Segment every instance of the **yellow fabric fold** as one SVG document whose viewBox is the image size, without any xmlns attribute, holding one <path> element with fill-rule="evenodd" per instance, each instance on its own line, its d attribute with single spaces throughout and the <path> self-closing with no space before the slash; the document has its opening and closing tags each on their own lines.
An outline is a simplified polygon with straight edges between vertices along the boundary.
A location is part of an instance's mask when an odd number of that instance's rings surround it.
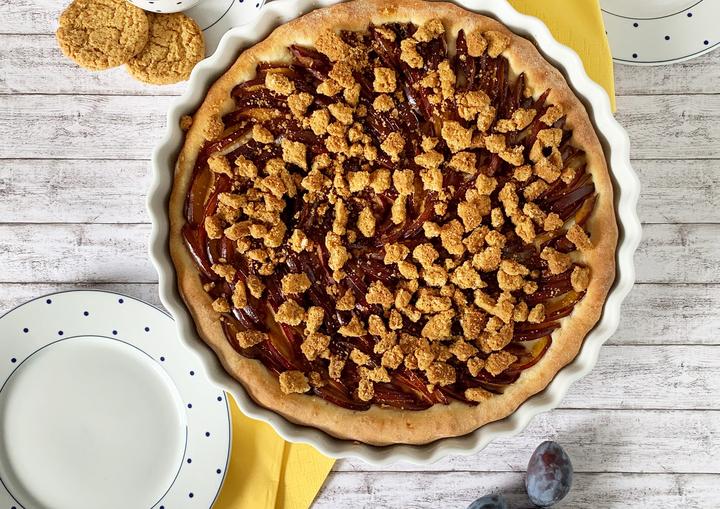
<svg viewBox="0 0 720 509">
<path fill-rule="evenodd" d="M 335 461 L 322 455 L 310 446 L 285 442 L 267 424 L 250 419 L 241 413 L 229 394 L 232 422 L 232 444 L 231 457 L 223 487 L 213 509 L 306 509 L 310 506 Z M 597 0 L 510 0 L 511 4 L 519 11 L 539 18 L 544 21 L 558 41 L 574 49 L 581 57 L 588 75 L 608 92 L 614 109 L 615 105 L 613 67 L 602 18 Z"/>
<path fill-rule="evenodd" d="M 308 445 L 288 443 L 276 434 L 268 424 L 248 418 L 241 413 L 232 397 L 228 394 L 232 424 L 232 443 L 231 454 L 225 481 L 218 498 L 214 505 L 214 509 L 305 509 L 309 507 L 323 483 L 334 463 L 333 459 L 327 458 Z"/>
<path fill-rule="evenodd" d="M 613 111 L 615 110 L 614 76 L 613 63 L 601 13 L 599 4 L 597 0 L 508 0 L 519 12 L 539 18 L 546 24 L 555 38 L 559 42 L 575 50 L 583 61 L 585 69 L 589 76 L 606 90 L 610 98 Z"/>
</svg>

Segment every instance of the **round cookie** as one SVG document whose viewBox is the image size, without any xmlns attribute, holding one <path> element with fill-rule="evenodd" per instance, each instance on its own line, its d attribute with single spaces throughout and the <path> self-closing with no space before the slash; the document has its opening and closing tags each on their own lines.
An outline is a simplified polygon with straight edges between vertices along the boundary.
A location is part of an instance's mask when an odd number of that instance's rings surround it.
<svg viewBox="0 0 720 509">
<path fill-rule="evenodd" d="M 100 70 L 118 66 L 124 64 L 143 49 L 149 38 L 149 21 L 144 11 L 124 0 L 74 0 L 61 15 L 56 36 L 62 52 L 81 66 L 93 70 Z"/>
<path fill-rule="evenodd" d="M 141 81 L 153 84 L 170 84 L 188 79 L 193 68 L 204 56 L 205 51 L 203 34 L 197 23 L 183 13 L 163 14 L 147 13 L 150 24 L 150 38 L 144 49 L 125 65 L 132 76 Z"/>
</svg>

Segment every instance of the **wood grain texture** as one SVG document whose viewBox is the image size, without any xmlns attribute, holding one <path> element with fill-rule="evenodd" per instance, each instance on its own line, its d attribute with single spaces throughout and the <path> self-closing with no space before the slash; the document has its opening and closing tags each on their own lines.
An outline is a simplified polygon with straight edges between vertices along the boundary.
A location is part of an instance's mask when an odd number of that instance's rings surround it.
<svg viewBox="0 0 720 509">
<path fill-rule="evenodd" d="M 720 52 L 714 51 L 691 60 L 671 65 L 653 66 L 630 66 L 619 64 L 614 64 L 616 95 L 646 95 L 669 94 L 675 95 L 706 94 L 720 94 Z"/>
<path fill-rule="evenodd" d="M 34 282 L 32 283 L 0 283 L 0 316 L 22 304 L 37 297 L 52 293 L 68 291 L 79 289 L 93 289 L 120 293 L 132 297 L 142 300 L 156 307 L 164 309 L 160 301 L 158 293 L 158 285 L 154 283 L 138 283 L 86 282 L 68 283 Z"/>
<path fill-rule="evenodd" d="M 52 160 L 13 159 L 0 161 L 0 222 L 40 223 L 148 223 L 149 219 L 145 206 L 146 194 L 151 178 L 151 165 L 149 161 L 139 160 Z"/>
<path fill-rule="evenodd" d="M 622 316 L 618 330 L 608 341 L 607 345 L 720 345 L 720 317 L 717 312 L 720 307 L 720 285 L 688 285 L 638 284 L 633 289 L 624 304 Z M 158 307 L 162 307 L 158 296 L 156 283 L 91 282 L 59 283 L 30 282 L 26 283 L 0 283 L 0 313 L 37 296 L 53 292 L 70 290 L 76 288 L 95 288 L 119 292 L 138 298 Z"/>
<path fill-rule="evenodd" d="M 628 130 L 631 140 L 631 156 L 635 159 L 716 159 L 720 157 L 720 130 L 713 127 L 720 121 L 720 95 L 693 95 L 689 96 L 667 95 L 655 95 L 651 96 L 617 96 L 617 120 Z"/>
<path fill-rule="evenodd" d="M 128 96 L 30 95 L 11 95 L 3 97 L 0 103 L 0 130 L 5 134 L 5 140 L 0 146 L 0 158 L 61 159 L 148 159 L 153 147 L 160 138 L 165 126 L 165 114 L 172 97 Z"/>
<path fill-rule="evenodd" d="M 720 188 L 720 160 L 634 160 L 633 166 L 641 181 L 642 187 L 638 208 L 639 217 L 643 223 L 720 223 L 720 198 L 717 193 Z"/>
<path fill-rule="evenodd" d="M 52 0 L 0 0 L 0 33 L 7 34 L 53 34 L 57 27 L 57 19 L 68 2 Z"/>
<path fill-rule="evenodd" d="M 374 467 L 358 460 L 342 460 L 334 466 L 334 471 L 413 471 L 422 470 L 439 472 L 454 471 L 524 472 L 531 453 L 539 443 L 545 440 L 554 440 L 563 445 L 570 456 L 575 472 L 594 473 L 699 473 L 720 473 L 720 446 L 717 442 L 720 434 L 720 412 L 609 410 L 557 410 L 536 417 L 525 430 L 515 437 L 496 439 L 481 452 L 470 455 L 455 455 L 421 467 L 407 463 L 398 463 L 385 467 Z M 681 450 L 684 454 L 674 454 Z"/>
<path fill-rule="evenodd" d="M 562 408 L 677 409 L 720 409 L 720 346 L 608 346 L 602 349 L 600 358 L 592 372 L 574 384 L 561 404 Z"/>
<path fill-rule="evenodd" d="M 524 474 L 466 472 L 450 473 L 417 472 L 409 473 L 368 472 L 359 474 L 344 472 L 331 474 L 313 505 L 314 509 L 334 509 L 341 507 L 376 509 L 465 508 L 472 500 L 489 493 L 504 493 L 511 508 L 533 507 L 524 492 Z M 621 509 L 629 507 L 639 507 L 657 509 L 704 509 L 717 507 L 717 475 L 696 475 L 661 474 L 653 475 L 625 474 L 581 474 L 575 475 L 573 488 L 568 496 L 558 507 L 565 509 Z"/>
<path fill-rule="evenodd" d="M 62 55 L 59 49 L 54 35 L 0 35 L 0 59 L 3 63 L 3 73 L 0 77 L 0 94 L 24 93 L 54 94 L 141 95 L 179 95 L 185 87 L 185 83 L 161 86 L 155 86 L 144 84 L 134 79 L 121 67 L 99 72 L 84 69 Z M 28 69 L 32 69 L 33 73 L 28 73 Z M 49 81 L 47 76 L 53 76 Z"/>
<path fill-rule="evenodd" d="M 149 224 L 7 224 L 0 224 L 0 252 L 15 253 L 6 263 L 0 276 L 0 282 L 32 282 L 37 280 L 39 274 L 52 281 L 62 282 L 75 281 L 82 275 L 97 274 L 91 280 L 102 281 L 100 275 L 110 271 L 106 281 L 139 282 L 152 282 L 156 280 L 155 272 L 147 256 L 145 243 L 150 231 Z M 652 224 L 645 226 L 642 242 L 635 258 L 638 282 L 683 283 L 720 283 L 719 259 L 720 247 L 716 240 L 720 235 L 720 224 L 694 224 L 680 225 Z M 97 260 L 102 260 L 102 267 L 98 266 Z M 70 265 L 67 257 L 75 261 Z"/>
<path fill-rule="evenodd" d="M 635 256 L 636 282 L 688 283 L 720 283 L 720 245 L 717 241 L 720 235 L 720 224 L 683 224 L 677 225 L 652 224 L 643 226 L 643 238 Z"/>
<path fill-rule="evenodd" d="M 78 281 L 89 282 L 138 282 L 157 281 L 157 276 L 147 256 L 147 243 L 150 231 L 149 225 L 117 225 L 79 224 L 75 225 L 18 224 L 14 225 L 0 225 L 0 253 L 13 253 L 5 262 L 0 276 L 7 282 L 30 282 L 41 281 L 72 282 Z"/>
<path fill-rule="evenodd" d="M 4 97 L 0 109 L 0 127 L 8 138 L 0 148 L 0 158 L 51 158 L 102 159 L 146 159 L 162 133 L 165 122 L 165 113 L 172 97 L 76 95 L 10 95 Z M 628 130 L 633 141 L 632 156 L 636 159 L 720 159 L 720 130 L 715 127 L 720 121 L 720 95 L 682 96 L 659 95 L 655 96 L 622 96 L 618 98 L 618 119 Z"/>
<path fill-rule="evenodd" d="M 0 59 L 4 61 L 5 76 L 0 81 L 0 93 L 41 93 L 159 95 L 172 95 L 182 92 L 184 84 L 165 86 L 146 86 L 134 80 L 122 69 L 99 72 L 85 71 L 63 57 L 58 48 L 54 35 L 48 33 L 35 35 L 0 35 Z M 666 94 L 670 95 L 709 94 L 720 93 L 720 53 L 713 52 L 696 59 L 670 66 L 638 67 L 632 72 L 627 72 L 622 65 L 615 64 L 616 90 L 618 95 L 651 95 Z M 27 68 L 32 68 L 38 72 L 26 73 Z M 49 82 L 44 77 L 50 75 L 55 78 Z M 2 6 L 0 13 L 8 7 Z"/>
<path fill-rule="evenodd" d="M 577 471 L 572 492 L 561 508 L 716 508 L 720 474 L 720 178 L 720 50 L 684 63 L 659 67 L 615 66 L 618 118 L 631 134 L 633 163 L 643 186 L 638 212 L 645 225 L 642 243 L 635 259 L 638 283 L 625 301 L 619 329 L 603 349 L 595 370 L 571 388 L 560 409 L 537 416 L 519 436 L 500 438 L 476 455 L 450 457 L 427 466 L 398 464 L 378 469 L 357 461 L 339 461 L 315 503 L 315 508 L 463 508 L 480 495 L 492 492 L 507 493 L 513 508 L 530 507 L 523 490 L 523 474 L 530 454 L 541 440 L 556 439 L 566 447 Z M 89 287 L 120 292 L 159 305 L 155 272 L 145 252 L 149 227 L 144 205 L 150 171 L 149 154 L 164 132 L 166 107 L 186 84 L 161 87 L 138 84 L 122 68 L 100 73 L 87 72 L 61 56 L 53 34 L 57 17 L 68 0 L 0 0 L 0 198 L 0 314 L 43 293 Z"/>
<path fill-rule="evenodd" d="M 720 312 L 720 285 L 698 284 L 694 285 L 650 284 L 636 284 L 623 304 L 620 325 L 615 335 L 609 340 L 608 344 L 651 344 L 680 345 L 697 344 L 720 345 Z"/>
<path fill-rule="evenodd" d="M 150 222 L 145 210 L 146 191 L 150 183 L 151 162 L 141 160 L 87 160 L 83 159 L 49 160 L 10 159 L 0 161 L 0 192 L 4 196 L 0 203 L 0 222 L 66 222 L 131 223 Z M 638 210 L 641 220 L 646 223 L 720 223 L 720 208 L 716 189 L 720 189 L 720 161 L 716 160 L 641 160 L 633 163 L 643 184 Z M 688 197 L 692 197 L 693 207 L 688 207 Z M 33 206 L 44 202 L 46 206 Z"/>
</svg>

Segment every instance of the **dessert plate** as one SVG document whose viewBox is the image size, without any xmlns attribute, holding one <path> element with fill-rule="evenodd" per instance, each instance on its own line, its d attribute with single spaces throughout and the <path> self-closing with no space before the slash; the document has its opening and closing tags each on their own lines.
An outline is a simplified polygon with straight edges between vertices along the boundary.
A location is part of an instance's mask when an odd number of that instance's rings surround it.
<svg viewBox="0 0 720 509">
<path fill-rule="evenodd" d="M 21 305 L 0 318 L 0 505 L 3 509 L 66 508 L 204 508 L 211 507 L 221 487 L 227 466 L 230 446 L 230 417 L 226 395 L 209 381 L 196 357 L 177 342 L 174 322 L 167 314 L 145 303 L 116 293 L 83 290 L 51 294 Z"/>
<path fill-rule="evenodd" d="M 250 23 L 255 20 L 266 0 L 205 0 L 187 10 L 186 14 L 193 18 L 203 30 L 205 38 L 206 54 L 211 55 L 215 50 L 224 34 L 232 28 Z"/>
<path fill-rule="evenodd" d="M 663 65 L 691 59 L 706 53 L 720 46 L 720 29 L 717 24 L 720 19 L 720 3 L 716 0 L 659 0 L 651 1 L 601 0 L 603 16 L 613 57 L 616 62 L 634 65 Z"/>
</svg>

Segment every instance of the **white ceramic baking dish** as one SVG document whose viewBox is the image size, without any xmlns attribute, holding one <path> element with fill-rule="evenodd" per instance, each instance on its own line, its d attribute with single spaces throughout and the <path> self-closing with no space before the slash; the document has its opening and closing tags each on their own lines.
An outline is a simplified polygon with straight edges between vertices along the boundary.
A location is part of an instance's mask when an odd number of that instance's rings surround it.
<svg viewBox="0 0 720 509">
<path fill-rule="evenodd" d="M 177 155 L 183 142 L 183 134 L 179 127 L 180 116 L 194 112 L 202 102 L 209 87 L 235 60 L 242 50 L 262 40 L 276 27 L 312 10 L 334 4 L 338 0 L 276 0 L 265 5 L 255 24 L 236 28 L 226 33 L 214 54 L 197 65 L 193 71 L 184 94 L 173 102 L 168 112 L 166 133 L 155 149 L 152 157 L 154 177 L 149 194 L 148 207 L 153 224 L 150 246 L 150 255 L 158 272 L 160 299 L 176 320 L 179 338 L 189 348 L 196 352 L 211 380 L 233 395 L 245 415 L 267 422 L 286 440 L 311 444 L 324 454 L 334 457 L 354 457 L 379 465 L 400 461 L 419 463 L 433 462 L 449 454 L 471 454 L 480 450 L 496 437 L 516 434 L 526 427 L 534 416 L 557 406 L 573 382 L 585 375 L 595 366 L 601 345 L 617 330 L 622 302 L 634 283 L 633 256 L 641 237 L 641 228 L 636 209 L 640 186 L 629 160 L 630 143 L 626 132 L 613 117 L 607 93 L 586 74 L 581 60 L 574 51 L 556 41 L 544 23 L 536 18 L 520 14 L 504 0 L 455 0 L 460 7 L 496 18 L 517 33 L 533 41 L 547 59 L 562 71 L 573 89 L 583 101 L 598 132 L 611 168 L 620 234 L 616 258 L 617 277 L 606 301 L 601 319 L 587 336 L 580 352 L 573 362 L 561 370 L 545 390 L 529 399 L 507 418 L 488 424 L 465 436 L 443 439 L 423 446 L 399 445 L 379 447 L 337 439 L 317 429 L 294 424 L 277 414 L 256 404 L 239 383 L 224 371 L 214 354 L 197 335 L 193 321 L 178 292 L 175 271 L 169 255 L 167 207 Z"/>
</svg>

